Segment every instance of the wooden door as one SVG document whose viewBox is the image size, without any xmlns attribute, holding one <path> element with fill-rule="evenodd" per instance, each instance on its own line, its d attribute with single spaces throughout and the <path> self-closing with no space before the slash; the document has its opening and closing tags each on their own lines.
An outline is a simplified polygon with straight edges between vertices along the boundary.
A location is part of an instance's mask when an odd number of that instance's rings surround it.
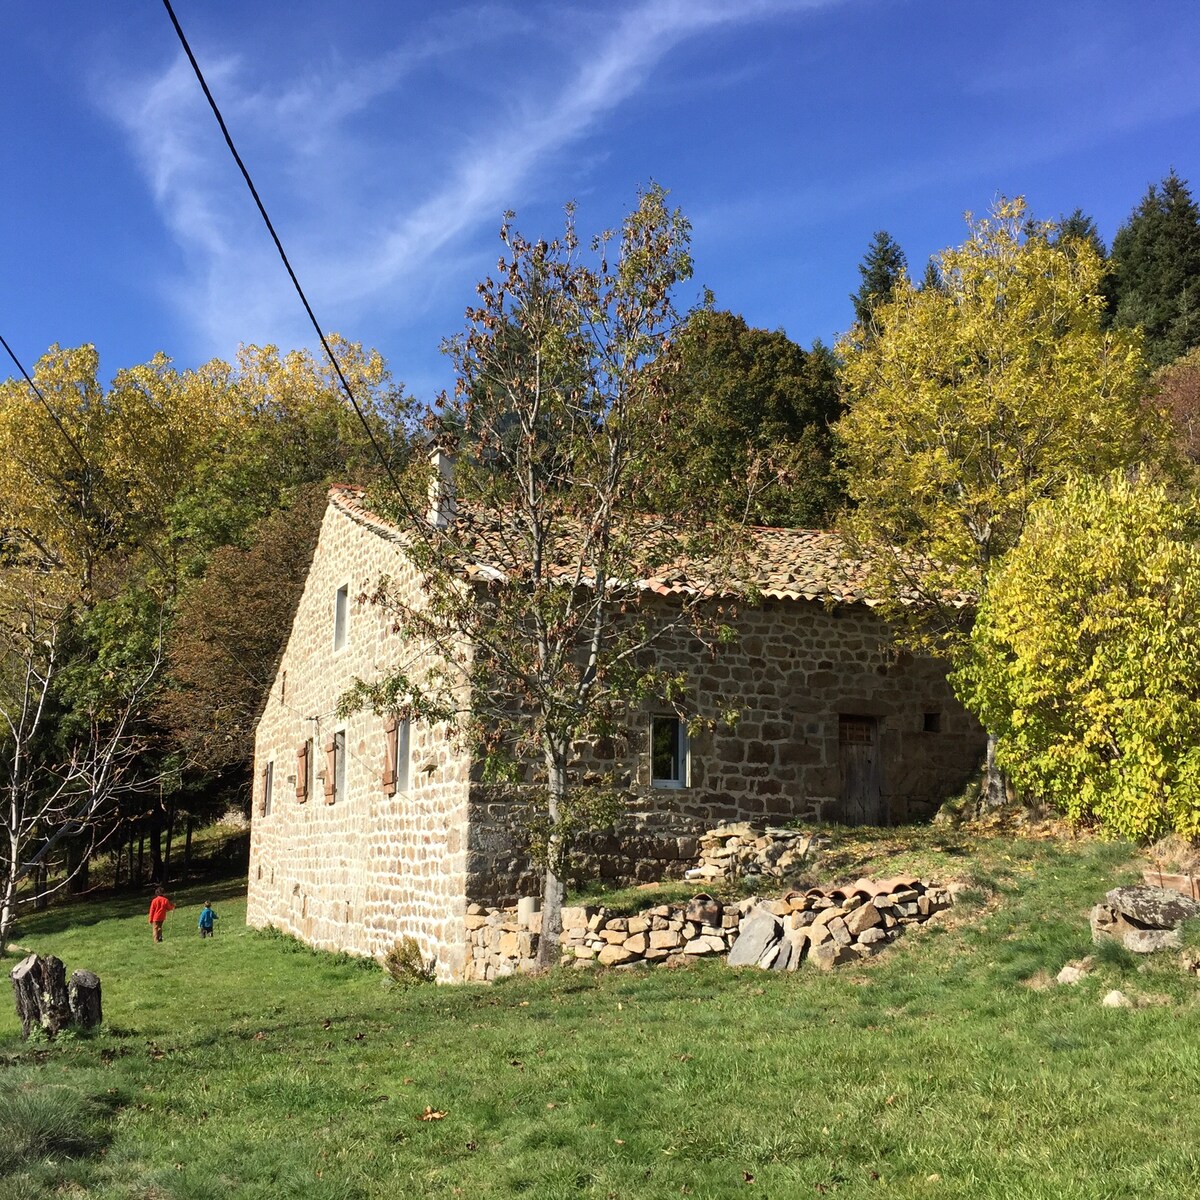
<svg viewBox="0 0 1200 1200">
<path fill-rule="evenodd" d="M 842 715 L 839 719 L 839 756 L 842 784 L 842 820 L 848 824 L 880 825 L 884 819 L 882 795 L 882 767 L 880 751 L 879 719 L 874 717 Z"/>
</svg>

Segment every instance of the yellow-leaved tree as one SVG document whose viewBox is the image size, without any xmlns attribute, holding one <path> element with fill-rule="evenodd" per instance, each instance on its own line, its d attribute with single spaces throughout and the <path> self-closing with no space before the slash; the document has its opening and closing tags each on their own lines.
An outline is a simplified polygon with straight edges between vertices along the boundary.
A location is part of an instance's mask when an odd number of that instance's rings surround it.
<svg viewBox="0 0 1200 1200">
<path fill-rule="evenodd" d="M 954 677 L 955 687 L 998 738 L 997 761 L 1023 789 L 1055 804 L 1074 819 L 1095 819 L 1107 833 L 1145 840 L 1172 831 L 1192 839 L 1200 837 L 1200 507 L 1195 500 L 1174 501 L 1164 486 L 1116 475 L 1105 481 L 1080 479 L 1058 499 L 1034 506 L 1020 542 L 994 574 L 971 634 L 971 653 Z"/>
<path fill-rule="evenodd" d="M 870 329 L 857 325 L 839 345 L 847 410 L 837 427 L 851 504 L 845 529 L 872 560 L 877 585 L 910 643 L 934 647 L 956 660 L 964 652 L 969 625 L 948 598 L 963 591 L 982 597 L 993 568 L 1019 541 L 1034 503 L 1058 495 L 1071 475 L 1096 476 L 1158 456 L 1162 437 L 1158 416 L 1141 402 L 1146 374 L 1137 333 L 1102 328 L 1101 259 L 1087 240 L 1061 236 L 1053 225 L 1029 221 L 1023 199 L 1001 200 L 986 219 L 968 220 L 968 240 L 938 255 L 938 279 L 918 288 L 906 276 L 897 282 L 890 300 L 873 309 Z M 998 776 L 989 770 L 989 800 L 1002 797 Z"/>
<path fill-rule="evenodd" d="M 872 330 L 857 326 L 839 345 L 848 410 L 837 426 L 853 506 L 846 526 L 891 576 L 893 594 L 910 585 L 934 605 L 948 588 L 982 593 L 990 567 L 1018 542 L 1032 503 L 1059 493 L 1070 474 L 1102 475 L 1155 454 L 1156 418 L 1139 403 L 1145 387 L 1145 370 L 1137 334 L 1101 328 L 1103 263 L 1087 241 L 1056 238 L 1054 225 L 1030 223 L 1023 199 L 999 201 L 989 218 L 968 221 L 969 239 L 938 256 L 940 284 L 921 287 L 902 277 L 889 300 L 875 309 Z M 888 553 L 894 547 L 926 556 L 928 572 L 908 575 L 912 559 Z M 937 633 L 959 628 L 951 619 Z"/>
</svg>

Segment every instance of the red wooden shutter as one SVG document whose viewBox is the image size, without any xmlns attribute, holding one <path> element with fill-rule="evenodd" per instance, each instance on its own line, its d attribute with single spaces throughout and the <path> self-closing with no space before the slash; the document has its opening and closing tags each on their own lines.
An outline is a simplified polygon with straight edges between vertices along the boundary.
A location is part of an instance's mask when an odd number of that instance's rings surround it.
<svg viewBox="0 0 1200 1200">
<path fill-rule="evenodd" d="M 330 738 L 325 744 L 325 758 L 326 762 L 325 771 L 324 790 L 325 802 L 330 805 L 336 800 L 337 745 L 335 738 Z"/>
<path fill-rule="evenodd" d="M 308 774 L 309 770 L 308 755 L 309 745 L 306 741 L 298 747 L 296 763 L 296 799 L 303 804 L 308 798 Z"/>
<path fill-rule="evenodd" d="M 396 791 L 396 748 L 398 723 L 395 717 L 387 718 L 384 725 L 384 766 L 382 776 L 382 788 L 385 795 L 394 795 Z"/>
</svg>

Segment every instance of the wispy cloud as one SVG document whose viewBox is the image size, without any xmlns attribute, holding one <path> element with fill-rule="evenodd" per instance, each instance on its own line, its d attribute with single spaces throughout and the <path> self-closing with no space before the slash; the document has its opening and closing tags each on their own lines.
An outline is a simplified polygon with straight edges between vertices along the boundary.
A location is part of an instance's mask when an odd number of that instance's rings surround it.
<svg viewBox="0 0 1200 1200">
<path fill-rule="evenodd" d="M 660 63 L 683 43 L 727 27 L 797 14 L 846 0 L 644 0 L 634 5 L 585 13 L 548 4 L 538 15 L 552 41 L 556 21 L 585 23 L 573 57 L 538 53 L 536 25 L 527 13 L 486 5 L 424 29 L 416 37 L 345 69 L 314 71 L 275 90 L 253 82 L 255 60 L 229 56 L 206 61 L 205 71 L 240 141 L 253 145 L 267 204 L 320 311 L 354 315 L 407 302 L 417 307 L 442 272 L 482 230 L 491 228 L 502 209 L 520 204 L 537 173 L 645 87 Z M 162 218 L 184 253 L 184 276 L 166 285 L 207 348 L 227 353 L 240 337 L 293 341 L 306 339 L 281 270 L 255 221 L 188 66 L 182 57 L 155 79 L 111 89 L 105 104 L 126 131 Z M 403 109 L 397 101 L 430 64 L 467 53 L 512 34 L 514 22 L 526 22 L 527 62 L 520 87 L 496 96 L 493 104 L 457 107 L 462 126 L 436 162 L 438 180 L 423 187 L 417 170 L 396 173 L 394 188 L 382 187 L 365 172 L 381 152 L 402 162 L 420 132 L 400 117 L 383 145 L 379 131 L 363 132 L 370 118 Z M 416 196 L 412 202 L 396 202 L 396 193 Z M 360 152 L 362 138 L 371 143 L 370 153 Z"/>
</svg>

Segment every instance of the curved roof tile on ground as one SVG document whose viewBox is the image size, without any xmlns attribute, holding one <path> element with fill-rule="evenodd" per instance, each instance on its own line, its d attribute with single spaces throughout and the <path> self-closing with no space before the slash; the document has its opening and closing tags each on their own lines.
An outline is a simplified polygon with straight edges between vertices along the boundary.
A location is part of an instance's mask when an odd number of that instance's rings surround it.
<svg viewBox="0 0 1200 1200">
<path fill-rule="evenodd" d="M 856 603 L 874 607 L 881 601 L 868 592 L 868 564 L 853 554 L 843 537 L 831 531 L 752 526 L 747 529 L 749 544 L 745 557 L 746 577 L 741 581 L 766 599 Z M 404 542 L 407 536 L 400 527 L 366 508 L 364 489 L 348 485 L 333 485 L 330 489 L 330 503 L 354 521 L 391 540 Z M 702 587 L 684 567 L 639 580 L 637 586 L 659 595 L 695 595 Z M 501 567 L 479 560 L 467 574 L 479 579 L 497 578 Z M 974 601 L 966 593 L 959 593 L 949 600 L 955 607 L 967 607 Z"/>
</svg>

